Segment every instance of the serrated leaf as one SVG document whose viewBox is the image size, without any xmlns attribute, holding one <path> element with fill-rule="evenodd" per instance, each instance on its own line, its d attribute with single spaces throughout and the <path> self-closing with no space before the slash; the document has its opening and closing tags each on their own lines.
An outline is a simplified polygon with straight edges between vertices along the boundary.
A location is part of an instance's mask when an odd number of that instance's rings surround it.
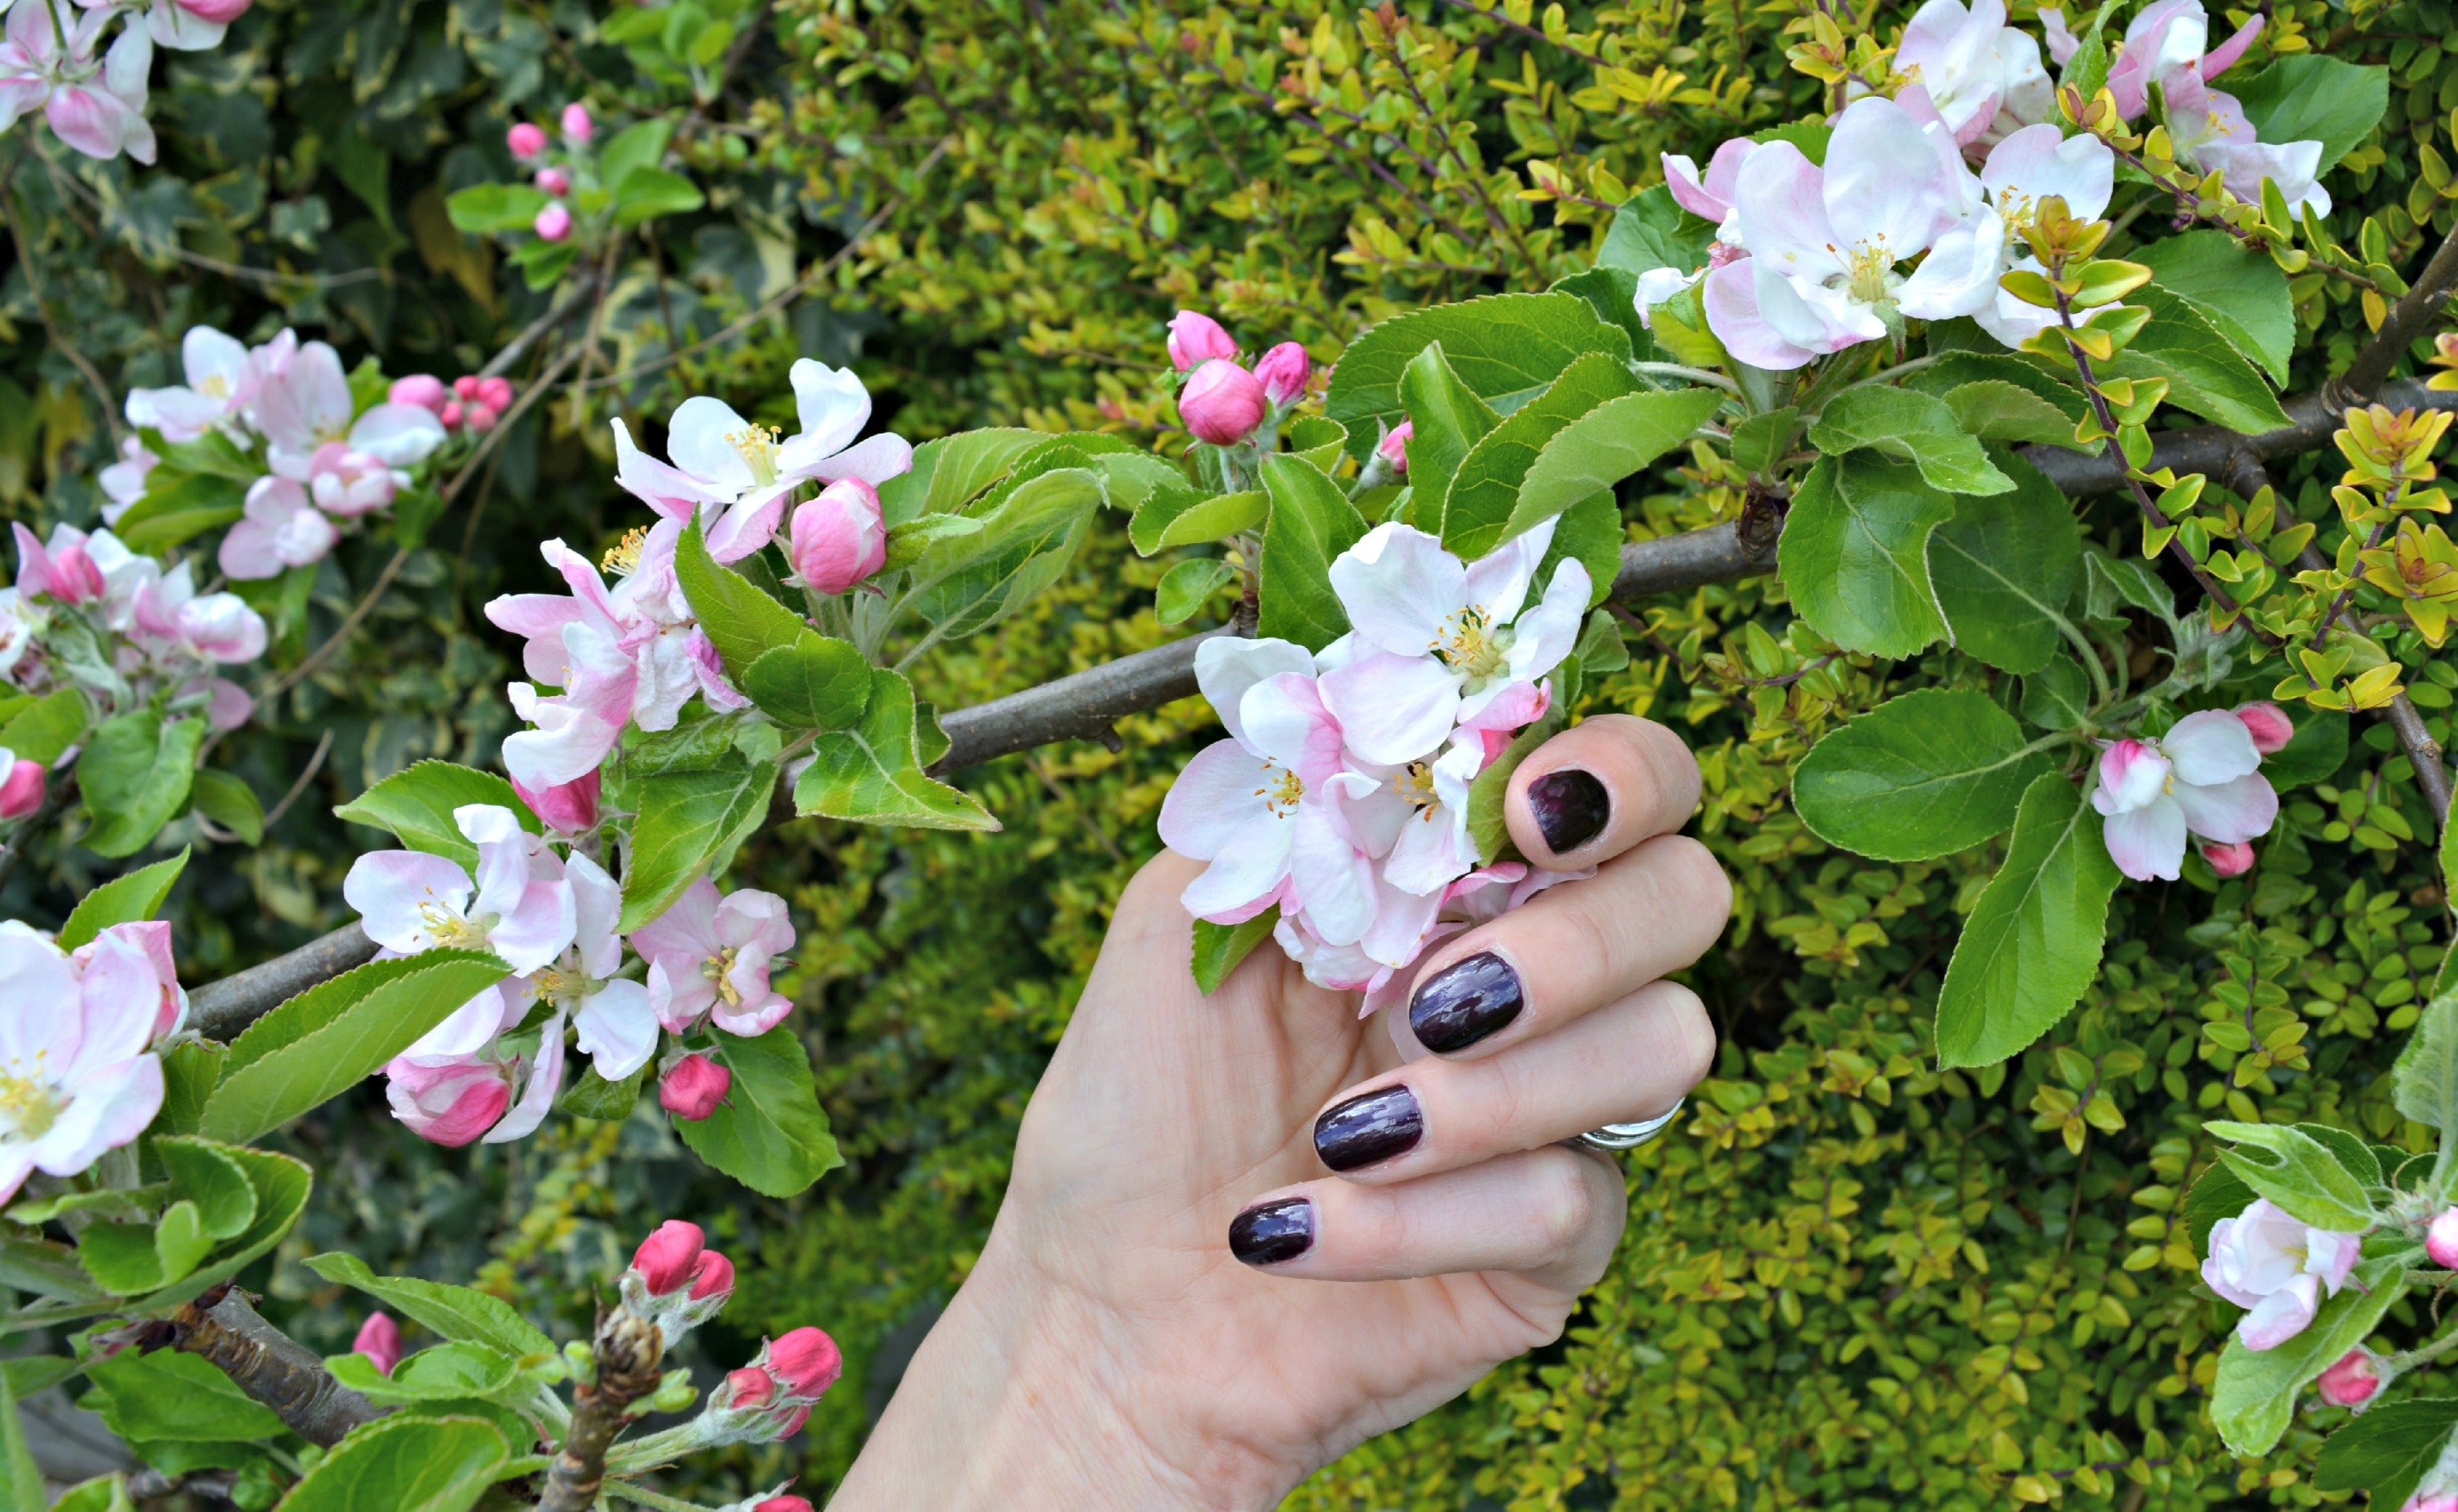
<svg viewBox="0 0 2458 1512">
<path fill-rule="evenodd" d="M 736 571 L 715 561 L 706 547 L 697 515 L 685 528 L 676 551 L 676 576 L 698 624 L 718 651 L 728 674 L 738 679 L 760 655 L 772 648 L 794 644 L 807 628 L 802 618 Z"/>
<path fill-rule="evenodd" d="M 961 433 L 924 443 L 914 449 L 911 469 L 878 486 L 885 521 L 891 528 L 929 513 L 960 513 L 968 503 L 1008 473 L 1019 459 L 1050 440 L 1047 433 L 1018 428 L 988 428 Z"/>
<path fill-rule="evenodd" d="M 1325 415 L 1348 427 L 1348 452 L 1362 462 L 1378 437 L 1408 417 L 1399 392 L 1408 363 L 1430 343 L 1442 342 L 1448 364 L 1468 387 L 1500 414 L 1512 411 L 1543 390 L 1577 357 L 1593 351 L 1627 359 L 1630 341 L 1622 329 L 1600 319 L 1587 301 L 1569 292 L 1506 294 L 1406 312 L 1379 322 L 1350 342 L 1327 380 Z"/>
<path fill-rule="evenodd" d="M 1064 574 L 1105 497 L 1102 476 L 1085 466 L 1043 471 L 975 507 L 985 528 L 977 534 L 952 538 L 931 548 L 914 564 L 894 612 L 917 611 L 933 629 L 908 658 L 941 640 L 977 633 L 1017 611 Z"/>
<path fill-rule="evenodd" d="M 1296 641 L 1317 652 L 1348 631 L 1350 622 L 1327 578 L 1330 562 L 1366 534 L 1364 518 L 1322 470 L 1293 456 L 1278 454 L 1263 458 L 1260 474 L 1272 506 L 1260 550 L 1259 590 L 1261 635 Z"/>
<path fill-rule="evenodd" d="M 1500 415 L 1459 378 L 1448 363 L 1439 341 L 1416 354 L 1402 376 L 1399 393 L 1414 428 L 1406 445 L 1408 478 L 1417 501 L 1413 507 L 1424 526 L 1433 526 L 1455 471 L 1472 448 L 1500 423 Z"/>
<path fill-rule="evenodd" d="M 530 834 L 543 834 L 542 825 L 508 780 L 493 774 L 440 760 L 426 759 L 385 778 L 332 812 L 340 818 L 389 832 L 410 850 L 445 857 L 473 873 L 477 865 L 477 846 L 463 834 L 453 817 L 456 809 L 469 804 L 507 807 Z"/>
<path fill-rule="evenodd" d="M 197 1203 L 204 1233 L 220 1240 L 236 1239 L 256 1222 L 260 1200 L 244 1168 L 226 1147 L 203 1138 L 156 1135 L 150 1146 L 169 1174 L 174 1190 Z"/>
<path fill-rule="evenodd" d="M 2261 366 L 2274 385 L 2285 385 L 2296 335 L 2294 311 L 2286 276 L 2271 257 L 2243 245 L 2225 230 L 2200 229 L 2156 239 L 2128 255 L 2154 270 L 2158 288 L 2188 302 L 2241 354 Z"/>
<path fill-rule="evenodd" d="M 378 1275 L 357 1255 L 332 1251 L 304 1260 L 306 1267 L 324 1279 L 366 1294 L 447 1339 L 478 1342 L 517 1359 L 552 1355 L 556 1347 L 551 1339 L 502 1299 L 466 1287 L 417 1278 Z"/>
<path fill-rule="evenodd" d="M 2104 946 L 2106 910 L 2120 875 L 2105 849 L 2101 821 L 2073 782 L 2054 771 L 2037 777 L 2023 796 L 2004 865 L 1983 892 L 1958 941 L 1940 993 L 1936 1029 L 1939 1059 L 1947 1067 L 1977 1067 L 2004 1060 L 2027 1047 L 2070 1011 L 2094 974 Z"/>
<path fill-rule="evenodd" d="M 244 1441 L 279 1437 L 287 1431 L 274 1411 L 249 1398 L 234 1380 L 203 1358 L 169 1349 L 143 1353 L 131 1349 L 89 1361 L 86 1375 L 102 1396 L 97 1409 L 112 1431 L 132 1441 L 207 1442 Z"/>
<path fill-rule="evenodd" d="M 2152 318 L 2129 346 L 2109 362 L 2098 364 L 2102 376 L 2123 379 L 2164 378 L 2170 383 L 2167 402 L 2218 425 L 2248 434 L 2284 428 L 2292 423 L 2260 373 L 2188 302 L 2155 284 L 2135 291 L 2128 300 L 2152 310 Z"/>
<path fill-rule="evenodd" d="M 638 779 L 632 788 L 636 811 L 622 880 L 623 903 L 617 929 L 627 933 L 657 918 L 693 883 L 705 876 L 765 818 L 778 778 L 774 761 L 747 762 L 737 756 L 706 770 L 670 773 Z M 821 736 L 822 743 L 844 737 L 839 733 Z"/>
<path fill-rule="evenodd" d="M 2399 1256 L 2383 1256 L 2360 1261 L 2342 1290 L 2323 1303 L 2314 1322 L 2297 1336 L 2267 1351 L 2249 1351 L 2239 1337 L 2230 1336 L 2220 1355 L 2210 1407 L 2211 1419 L 2231 1450 L 2247 1457 L 2268 1454 L 2286 1429 L 2300 1390 L 2377 1330 L 2383 1316 L 2407 1289 L 2406 1266 Z"/>
<path fill-rule="evenodd" d="M 1630 393 L 1635 385 L 1625 363 L 1596 352 L 1576 359 L 1546 391 L 1483 434 L 1462 458 L 1440 500 L 1439 533 L 1447 549 L 1465 560 L 1476 560 L 1540 521 L 1533 514 L 1522 525 L 1518 508 L 1521 487 L 1549 443 L 1565 427 L 1610 401 Z M 1410 478 L 1417 477 L 1412 454 Z"/>
<path fill-rule="evenodd" d="M 2389 71 L 2382 66 L 2354 64 L 2315 52 L 2286 55 L 2248 80 L 2230 79 L 2227 87 L 2262 142 L 2287 143 L 2318 139 L 2322 144 L 2320 171 L 2335 167 L 2378 126 L 2387 110 Z"/>
<path fill-rule="evenodd" d="M 556 1104 L 561 1112 L 573 1116 L 617 1123 L 629 1118 L 637 1107 L 643 1084 L 652 1066 L 646 1062 L 626 1078 L 611 1083 L 598 1074 L 594 1064 L 585 1067 L 580 1076 L 564 1089 Z"/>
<path fill-rule="evenodd" d="M 2424 1008 L 2394 1067 L 2393 1091 L 2395 1105 L 2404 1116 L 2435 1129 L 2448 1129 L 2458 1122 L 2458 994 L 2435 996 Z"/>
<path fill-rule="evenodd" d="M 2372 1226 L 2374 1215 L 2363 1182 L 2343 1166 L 2335 1150 L 2293 1126 L 2215 1121 L 2205 1127 L 2207 1133 L 2233 1144 L 2219 1151 L 2221 1160 L 2254 1191 L 2307 1226 L 2332 1232 L 2360 1232 Z"/>
<path fill-rule="evenodd" d="M 413 1404 L 495 1397 L 512 1386 L 517 1361 L 500 1349 L 473 1341 L 456 1340 L 421 1350 L 400 1360 L 389 1374 L 378 1371 L 367 1357 L 355 1353 L 326 1357 L 326 1368 L 345 1386 L 359 1392 L 378 1406 Z"/>
<path fill-rule="evenodd" d="M 357 1428 L 318 1460 L 284 1497 L 281 1512 L 369 1512 L 378 1506 L 388 1512 L 467 1512 L 486 1494 L 510 1452 L 500 1430 L 490 1422 L 473 1417 L 426 1417 L 395 1415 Z"/>
<path fill-rule="evenodd" d="M 1934 488 L 1959 494 L 1987 495 L 2011 491 L 2015 483 L 1993 466 L 1978 441 L 1965 431 L 1949 404 L 1925 393 L 1877 384 L 1865 384 L 1845 391 L 1829 404 L 1807 432 L 1809 443 L 1824 454 L 1836 455 L 1865 448 L 1914 465 L 1925 482 Z"/>
<path fill-rule="evenodd" d="M 2015 720 L 1986 694 L 1970 689 L 1926 689 L 1896 697 L 1827 735 L 1803 758 L 1794 777 L 1794 803 L 1805 826 L 1828 842 L 1874 859 L 1912 861 L 1953 854 L 2001 833 L 2012 822 L 2031 782 L 2054 764 L 2047 752 L 2029 749 Z"/>
<path fill-rule="evenodd" d="M 765 713 L 789 727 L 840 730 L 858 720 L 868 699 L 871 669 L 858 649 L 848 642 L 805 631 L 794 643 L 765 651 L 744 672 L 739 687 Z"/>
<path fill-rule="evenodd" d="M 1864 453 L 1844 459 L 1824 458 L 1808 473 L 1797 491 L 1779 543 L 1778 563 L 1798 612 L 1825 637 L 1847 649 L 1891 657 L 1907 657 L 1942 637 L 1948 630 L 1929 573 L 1927 547 L 1931 532 L 1953 516 L 1954 504 L 1946 494 L 1927 485 L 1912 465 Z"/>
<path fill-rule="evenodd" d="M 2072 655 L 2058 654 L 2022 679 L 2020 710 L 2023 719 L 2045 730 L 2074 730 L 2086 723 L 2090 715 L 2091 686 L 2085 669 Z"/>
<path fill-rule="evenodd" d="M 2074 447 L 2074 427 L 2062 409 L 2026 387 L 2001 380 L 1981 380 L 1952 389 L 1943 397 L 1960 429 L 1982 440 L 2010 443 L 2037 443 Z"/>
<path fill-rule="evenodd" d="M 1634 475 L 1685 442 L 1720 406 L 1724 396 L 1718 390 L 1703 388 L 1668 392 L 1629 394 L 1599 404 L 1555 433 L 1527 472 L 1503 539 L 1509 539 Z"/>
<path fill-rule="evenodd" d="M 715 1047 L 710 1053 L 732 1072 L 725 1100 L 706 1120 L 674 1120 L 677 1132 L 706 1163 L 762 1194 L 782 1198 L 797 1194 L 844 1163 L 818 1101 L 805 1049 L 788 1025 L 781 1025 L 753 1039 L 712 1030 Z"/>
<path fill-rule="evenodd" d="M 33 760 L 50 768 L 85 735 L 90 715 L 84 695 L 74 688 L 61 688 L 18 710 L 0 730 L 0 743 L 20 760 Z"/>
<path fill-rule="evenodd" d="M 1990 496 L 1959 495 L 1953 502 L 1953 514 L 1930 536 L 1927 557 L 1934 591 L 1958 649 L 2004 671 L 2028 674 L 2045 667 L 2065 642 L 2056 626 L 2080 573 L 2081 537 L 2070 504 L 2052 484 L 2027 463 L 2008 453 L 1998 459 L 2017 487 L 2013 492 Z"/>
<path fill-rule="evenodd" d="M 92 942 L 104 929 L 119 924 L 153 920 L 189 860 L 190 851 L 184 847 L 176 856 L 133 871 L 99 886 L 80 901 L 61 926 L 55 942 L 62 950 L 73 951 Z"/>
<path fill-rule="evenodd" d="M 1235 568 L 1219 558 L 1198 558 L 1175 564 L 1156 586 L 1155 616 L 1159 625 L 1174 626 L 1191 619 L 1221 588 L 1238 576 Z"/>
<path fill-rule="evenodd" d="M 1281 914 L 1276 903 L 1256 917 L 1235 925 L 1223 925 L 1198 919 L 1193 922 L 1191 973 L 1199 990 L 1207 996 L 1218 990 L 1219 986 L 1255 948 L 1271 936 Z"/>
<path fill-rule="evenodd" d="M 1129 539 L 1140 555 L 1150 556 L 1168 549 L 1226 539 L 1260 526 L 1268 515 L 1268 497 L 1260 489 L 1207 496 L 1190 487 L 1181 491 L 1156 493 L 1135 510 L 1129 525 Z"/>
<path fill-rule="evenodd" d="M 203 719 L 191 717 L 167 722 L 150 707 L 115 715 L 93 730 L 76 765 L 79 789 L 92 822 L 81 841 L 87 848 L 112 859 L 129 856 L 149 843 L 187 801 L 205 726 Z"/>
<path fill-rule="evenodd" d="M 874 669 L 869 706 L 858 727 L 822 735 L 812 747 L 812 761 L 796 782 L 794 793 L 797 813 L 882 824 L 934 829 L 996 831 L 1000 824 L 970 794 L 927 777 L 917 728 L 918 713 L 911 684 L 893 671 Z"/>
<path fill-rule="evenodd" d="M 2313 1486 L 2322 1491 L 2369 1490 L 2373 1506 L 2385 1509 L 2403 1507 L 2440 1458 L 2458 1423 L 2458 1398 L 2427 1398 L 2377 1403 L 2323 1441 L 2316 1465 Z"/>
</svg>

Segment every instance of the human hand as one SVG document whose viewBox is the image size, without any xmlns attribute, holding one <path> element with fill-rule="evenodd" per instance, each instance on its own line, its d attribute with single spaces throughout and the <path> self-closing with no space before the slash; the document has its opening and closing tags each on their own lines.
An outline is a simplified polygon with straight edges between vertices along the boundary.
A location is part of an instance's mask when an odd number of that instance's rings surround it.
<svg viewBox="0 0 2458 1512">
<path fill-rule="evenodd" d="M 1506 817 L 1520 850 L 1557 869 L 1599 868 L 1430 950 L 1403 1002 L 1362 1021 L 1355 997 L 1313 986 L 1276 947 L 1260 948 L 1208 999 L 1189 977 L 1189 920 L 1177 899 L 1201 865 L 1169 853 L 1146 866 L 1123 896 L 1094 974 L 1024 1119 L 1009 1193 L 979 1263 L 915 1358 L 834 1508 L 1263 1508 L 1339 1454 L 1454 1397 L 1495 1364 L 1553 1339 L 1619 1241 L 1627 1203 L 1617 1160 L 1556 1143 L 1596 1126 L 1662 1114 L 1710 1068 L 1715 1033 L 1696 996 L 1660 977 L 1698 959 L 1723 928 L 1730 886 L 1704 846 L 1677 835 L 1699 793 L 1696 762 L 1668 730 L 1629 716 L 1602 716 L 1553 737 L 1512 776 Z"/>
</svg>

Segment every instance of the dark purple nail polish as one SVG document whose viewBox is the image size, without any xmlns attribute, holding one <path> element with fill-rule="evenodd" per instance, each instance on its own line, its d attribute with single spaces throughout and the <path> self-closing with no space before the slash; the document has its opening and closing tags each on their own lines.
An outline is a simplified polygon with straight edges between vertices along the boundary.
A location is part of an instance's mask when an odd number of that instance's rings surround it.
<svg viewBox="0 0 2458 1512">
<path fill-rule="evenodd" d="M 1610 817 L 1610 797 L 1602 783 L 1591 774 L 1577 768 L 1565 768 L 1533 779 L 1525 792 L 1531 812 L 1549 848 L 1556 858 L 1575 849 L 1601 833 Z"/>
<path fill-rule="evenodd" d="M 1314 1138 L 1320 1158 L 1331 1170 L 1346 1172 L 1393 1158 L 1414 1148 L 1423 1134 L 1424 1123 L 1418 1101 L 1404 1084 L 1370 1091 L 1334 1107 L 1318 1117 Z"/>
<path fill-rule="evenodd" d="M 1284 1262 L 1304 1253 L 1314 1243 L 1314 1215 L 1311 1201 L 1299 1197 L 1266 1202 L 1246 1209 L 1232 1221 L 1228 1235 L 1232 1254 L 1242 1263 L 1260 1267 Z"/>
<path fill-rule="evenodd" d="M 1423 1046 L 1441 1055 L 1462 1051 L 1512 1023 L 1524 1008 L 1524 999 L 1518 973 L 1497 954 L 1486 951 L 1453 963 L 1416 986 L 1409 1007 L 1410 1026 Z"/>
</svg>

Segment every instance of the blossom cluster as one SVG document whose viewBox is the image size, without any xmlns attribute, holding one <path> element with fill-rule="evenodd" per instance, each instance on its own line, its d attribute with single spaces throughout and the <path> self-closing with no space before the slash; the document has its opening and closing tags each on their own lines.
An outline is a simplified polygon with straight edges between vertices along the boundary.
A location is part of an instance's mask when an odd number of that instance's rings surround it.
<svg viewBox="0 0 2458 1512">
<path fill-rule="evenodd" d="M 158 1113 L 166 1088 L 157 1046 L 182 1029 L 189 1001 L 177 984 L 168 923 L 155 922 L 114 924 L 73 951 L 63 950 L 52 937 L 16 921 L 0 922 L 0 1001 L 13 1005 L 0 1016 L 0 1204 L 11 1199 L 33 1170 L 63 1178 L 81 1174 L 107 1151 L 132 1143 Z"/>
<path fill-rule="evenodd" d="M 1398 521 L 1378 527 L 1332 563 L 1329 577 L 1353 629 L 1317 653 L 1281 639 L 1213 638 L 1198 652 L 1198 680 L 1231 736 L 1197 755 L 1170 791 L 1160 815 L 1160 836 L 1174 850 L 1210 863 L 1182 897 L 1190 913 L 1212 923 L 1238 924 L 1278 908 L 1275 938 L 1318 984 L 1366 992 L 1370 1007 L 1431 942 L 1510 906 L 1567 875 L 1510 862 L 1482 866 L 1469 829 L 1469 787 L 1521 728 L 1549 712 L 1554 671 L 1573 652 L 1592 587 L 1584 566 L 1565 556 L 1536 593 L 1553 527 L 1550 520 L 1473 563 L 1463 563 L 1433 537 Z"/>
<path fill-rule="evenodd" d="M 389 398 L 360 410 L 336 349 L 323 342 L 302 342 L 289 330 L 254 348 L 210 326 L 188 330 L 181 345 L 185 384 L 132 391 L 125 404 L 128 422 L 177 445 L 216 434 L 243 449 L 265 469 L 246 489 L 243 514 L 221 541 L 217 561 L 224 574 L 236 580 L 264 579 L 323 559 L 345 528 L 390 504 L 413 479 L 409 469 L 429 459 L 449 438 L 436 409 Z M 105 517 L 112 524 L 141 495 L 155 459 L 139 443 L 103 483 L 114 500 Z"/>
<path fill-rule="evenodd" d="M 1182 423 L 1197 440 L 1215 446 L 1235 446 L 1282 420 L 1305 393 L 1313 363 L 1303 347 L 1296 342 L 1283 342 L 1268 349 L 1250 368 L 1239 363 L 1237 341 L 1216 321 L 1198 312 L 1180 310 L 1170 322 L 1166 348 L 1179 380 L 1177 405 Z"/>
<path fill-rule="evenodd" d="M 557 154 L 545 128 L 530 122 L 517 122 L 507 131 L 507 147 L 514 157 L 525 164 L 534 164 L 533 186 L 550 197 L 550 202 L 537 211 L 531 228 L 542 240 L 559 242 L 569 238 L 573 227 L 573 216 L 567 198 L 573 187 L 572 155 L 583 152 L 594 135 L 594 120 L 585 105 L 577 101 L 565 105 L 559 118 L 563 150 Z"/>
<path fill-rule="evenodd" d="M 2178 880 L 2189 835 L 2200 840 L 2203 856 L 2219 878 L 2240 875 L 2256 859 L 2248 842 L 2270 831 L 2280 804 L 2271 783 L 2258 770 L 2261 758 L 2285 747 L 2295 729 L 2279 706 L 2265 702 L 2186 715 L 2158 738 L 2131 737 L 2106 743 L 2093 772 L 2090 801 L 2104 818 L 2104 839 L 2120 871 L 2135 880 Z"/>
<path fill-rule="evenodd" d="M 0 132 L 38 111 L 57 137 L 84 155 L 108 161 L 124 152 L 136 162 L 151 164 L 156 155 L 156 138 L 146 115 L 154 48 L 197 52 L 219 46 L 229 25 L 250 9 L 254 0 L 17 0 L 6 10 L 5 37 L 0 39 Z M 103 40 L 116 22 L 120 31 L 106 49 Z"/>
<path fill-rule="evenodd" d="M 1899 333 L 1904 320 L 1973 319 L 2007 346 L 2017 347 L 2055 319 L 2001 288 L 2004 274 L 2039 268 L 2022 239 L 2043 200 L 2056 196 L 2078 219 L 2097 219 L 2114 193 L 2115 155 L 2097 136 L 2065 133 L 2035 39 L 2007 25 L 2003 0 L 1928 0 L 1908 25 L 1897 52 L 1892 97 L 1865 93 L 1843 108 L 1819 164 L 1789 141 L 1726 140 L 1702 171 L 1687 156 L 1665 155 L 1666 182 L 1677 202 L 1719 227 L 1707 265 L 1694 272 L 1662 267 L 1642 276 L 1636 300 L 1641 317 L 1697 288 L 1706 325 L 1737 360 L 1768 370 L 1794 370 L 1821 357 Z M 2149 110 L 2156 88 L 2179 161 L 2219 173 L 2232 194 L 2256 199 L 2266 177 L 2296 210 L 2329 211 L 2329 197 L 2316 182 L 2321 142 L 2260 143 L 2236 99 L 2206 85 L 2240 57 L 2263 25 L 2258 16 L 2216 51 L 2207 48 L 2209 21 L 2198 0 L 2159 0 L 2133 19 L 2107 75 L 2119 116 L 2130 123 Z M 2050 54 L 2061 63 L 2077 46 L 2055 10 L 2045 10 Z"/>
<path fill-rule="evenodd" d="M 785 1016 L 791 1002 L 770 986 L 770 963 L 796 941 L 782 898 L 749 889 L 723 896 L 703 877 L 658 918 L 625 936 L 617 931 L 621 888 L 589 851 L 597 842 L 594 774 L 537 808 L 559 829 L 532 835 L 510 807 L 479 804 L 455 809 L 454 822 L 476 851 L 476 876 L 449 858 L 402 849 L 359 857 L 344 880 L 344 894 L 385 959 L 443 948 L 491 950 L 511 973 L 479 993 L 387 1064 L 388 1099 L 397 1118 L 426 1139 L 450 1147 L 524 1138 L 540 1125 L 565 1083 L 567 1030 L 605 1081 L 621 1084 L 657 1060 L 661 1105 L 677 1118 L 701 1120 L 716 1111 L 731 1085 L 727 1069 L 690 1046 L 709 1026 L 744 1037 L 764 1033 Z"/>
</svg>

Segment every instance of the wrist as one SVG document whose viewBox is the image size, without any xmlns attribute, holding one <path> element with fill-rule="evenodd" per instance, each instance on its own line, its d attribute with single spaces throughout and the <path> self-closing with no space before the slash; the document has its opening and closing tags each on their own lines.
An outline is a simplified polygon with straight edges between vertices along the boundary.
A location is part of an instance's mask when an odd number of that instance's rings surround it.
<svg viewBox="0 0 2458 1512">
<path fill-rule="evenodd" d="M 1031 1281 L 997 1261 L 996 1240 L 918 1350 L 890 1402 L 827 1512 L 898 1512 L 918 1506 L 962 1512 L 1264 1512 L 1302 1477 L 1257 1450 L 1206 1433 L 1192 1407 L 1203 1386 L 1145 1363 L 1116 1318 L 1062 1285 Z"/>
</svg>

